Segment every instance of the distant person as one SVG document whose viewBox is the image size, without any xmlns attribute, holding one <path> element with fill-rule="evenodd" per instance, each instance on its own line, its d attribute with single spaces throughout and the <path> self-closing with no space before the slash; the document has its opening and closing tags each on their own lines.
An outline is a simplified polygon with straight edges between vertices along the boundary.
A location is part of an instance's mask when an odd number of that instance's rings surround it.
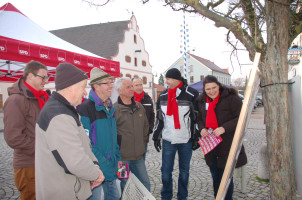
<svg viewBox="0 0 302 200">
<path fill-rule="evenodd" d="M 114 115 L 115 111 L 110 98 L 113 86 L 113 77 L 96 67 L 90 71 L 90 82 L 91 88 L 88 99 L 83 103 L 78 106 L 78 111 L 81 117 L 81 121 L 91 141 L 92 149 L 93 152 L 99 161 L 100 167 L 105 177 L 105 179 L 103 183 L 92 191 L 93 196 L 88 199 L 91 200 L 97 200 L 101 199 L 101 191 L 103 191 L 104 197 L 105 200 L 116 200 L 120 199 L 119 189 L 117 186 L 119 183 L 117 174 L 118 168 L 122 166 L 120 149 L 117 140 L 117 132 L 116 121 Z"/>
<path fill-rule="evenodd" d="M 150 182 L 146 168 L 145 162 L 143 158 L 145 151 L 145 145 L 146 147 L 149 131 L 149 125 L 147 117 L 145 111 L 144 107 L 139 103 L 133 100 L 133 96 L 134 92 L 132 83 L 130 78 L 126 77 L 122 77 L 117 79 L 115 83 L 117 87 L 118 91 L 120 95 L 117 101 L 114 105 L 115 111 L 116 109 L 115 115 L 117 126 L 117 132 L 120 139 L 120 149 L 123 163 L 127 163 L 130 171 L 134 174 L 147 189 L 150 192 Z M 127 179 L 121 179 L 121 188 L 122 192 L 123 192 Z"/>
<path fill-rule="evenodd" d="M 4 105 L 4 138 L 7 143 L 14 151 L 14 157 L 13 161 L 15 185 L 20 192 L 20 198 L 23 200 L 31 200 L 35 199 L 35 170 L 34 166 L 35 160 L 35 127 L 39 114 L 45 103 L 49 98 L 48 94 L 44 91 L 44 85 L 48 83 L 47 67 L 39 62 L 35 61 L 31 61 L 25 65 L 23 77 L 21 78 L 10 87 L 8 89 L 8 94 L 9 96 Z"/>
<path fill-rule="evenodd" d="M 203 93 L 198 98 L 198 128 L 202 137 L 208 137 L 210 128 L 213 130 L 212 135 L 213 133 L 216 137 L 221 136 L 222 142 L 210 152 L 205 155 L 205 159 L 208 166 L 209 166 L 213 181 L 214 193 L 214 197 L 216 197 L 231 147 L 236 128 L 242 105 L 242 100 L 240 99 L 236 90 L 232 88 L 228 88 L 222 85 L 215 76 L 207 75 L 203 82 Z M 247 162 L 247 158 L 245 153 L 244 146 L 242 146 L 236 165 L 238 167 L 245 165 Z M 227 200 L 231 200 L 233 193 L 233 179 L 232 177 L 225 199 Z"/>
<path fill-rule="evenodd" d="M 50 96 L 51 96 L 51 90 L 50 89 L 46 89 L 47 94 Z"/>
<path fill-rule="evenodd" d="M 35 157 L 36 175 L 36 195 L 37 199 L 72 199 L 87 200 L 91 195 L 91 189 L 101 184 L 104 180 L 104 176 L 102 172 L 99 168 L 99 163 L 91 150 L 90 141 L 80 121 L 79 116 L 75 108 L 81 103 L 83 96 L 87 94 L 85 89 L 87 84 L 87 74 L 70 63 L 60 63 L 56 69 L 55 84 L 56 92 L 52 92 L 52 97 L 45 105 L 40 114 L 36 127 L 36 153 Z"/>
<path fill-rule="evenodd" d="M 188 86 L 186 82 L 181 75 L 180 71 L 175 68 L 170 68 L 166 74 L 166 84 L 168 85 L 168 89 L 162 92 L 159 97 L 156 106 L 157 113 L 156 116 L 156 122 L 153 137 L 155 149 L 160 152 L 161 148 L 161 139 L 162 141 L 162 165 L 161 169 L 162 175 L 162 182 L 163 186 L 161 192 L 161 198 L 167 200 L 171 200 L 173 196 L 173 186 L 172 173 L 173 171 L 176 152 L 178 153 L 179 167 L 178 188 L 177 199 L 187 199 L 188 193 L 188 188 L 190 164 L 192 153 L 192 149 L 194 150 L 198 148 L 198 134 L 196 131 L 196 114 L 197 104 L 196 100 L 198 96 L 198 91 Z"/>
<path fill-rule="evenodd" d="M 142 104 L 144 108 L 148 119 L 149 125 L 149 133 L 147 142 L 148 141 L 149 143 L 149 137 L 153 132 L 154 123 L 155 119 L 155 115 L 154 110 L 152 98 L 147 94 L 149 93 L 144 92 L 143 87 L 143 83 L 142 79 L 138 77 L 134 77 L 132 80 L 134 91 L 134 100 Z M 144 157 L 144 160 L 147 152 L 148 142 L 146 145 Z"/>
</svg>

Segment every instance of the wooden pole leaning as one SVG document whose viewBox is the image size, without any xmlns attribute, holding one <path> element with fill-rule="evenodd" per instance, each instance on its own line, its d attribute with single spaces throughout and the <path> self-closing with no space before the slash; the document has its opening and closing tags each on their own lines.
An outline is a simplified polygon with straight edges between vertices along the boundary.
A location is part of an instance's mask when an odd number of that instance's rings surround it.
<svg viewBox="0 0 302 200">
<path fill-rule="evenodd" d="M 244 95 L 244 100 L 238 121 L 230 151 L 225 168 L 216 198 L 216 200 L 224 200 L 232 177 L 242 145 L 243 139 L 248 123 L 250 116 L 254 106 L 254 102 L 259 88 L 260 80 L 258 66 L 260 59 L 260 53 L 256 53 L 255 56 L 253 66 L 251 70 L 249 78 Z"/>
</svg>

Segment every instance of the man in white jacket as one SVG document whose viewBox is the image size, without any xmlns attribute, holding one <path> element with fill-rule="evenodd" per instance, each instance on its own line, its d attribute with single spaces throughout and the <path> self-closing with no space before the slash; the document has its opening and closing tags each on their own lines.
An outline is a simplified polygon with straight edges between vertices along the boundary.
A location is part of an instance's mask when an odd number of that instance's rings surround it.
<svg viewBox="0 0 302 200">
<path fill-rule="evenodd" d="M 177 200 L 182 200 L 187 199 L 188 193 L 188 187 L 190 163 L 192 155 L 192 149 L 195 150 L 199 145 L 197 144 L 198 134 L 195 130 L 196 120 L 196 112 L 197 104 L 196 99 L 199 95 L 198 91 L 188 86 L 185 80 L 181 76 L 180 70 L 173 68 L 166 72 L 166 82 L 169 88 L 161 93 L 157 102 L 156 107 L 157 114 L 153 137 L 155 147 L 158 152 L 161 150 L 161 139 L 163 148 L 162 155 L 162 165 L 161 169 L 163 186 L 161 192 L 161 196 L 162 200 L 171 200 L 173 196 L 173 187 L 172 174 L 176 152 L 178 153 L 179 165 L 178 191 L 177 196 Z"/>
</svg>

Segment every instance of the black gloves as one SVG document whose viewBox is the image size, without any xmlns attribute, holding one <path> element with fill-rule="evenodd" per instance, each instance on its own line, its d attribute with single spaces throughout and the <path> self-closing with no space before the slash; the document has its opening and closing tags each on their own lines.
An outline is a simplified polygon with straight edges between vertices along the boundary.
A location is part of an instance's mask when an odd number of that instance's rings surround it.
<svg viewBox="0 0 302 200">
<path fill-rule="evenodd" d="M 198 140 L 196 140 L 192 142 L 192 149 L 193 151 L 197 150 L 200 146 L 198 143 Z"/>
<path fill-rule="evenodd" d="M 161 148 L 162 148 L 161 145 L 161 141 L 159 140 L 154 140 L 154 145 L 157 151 L 160 152 Z"/>
</svg>

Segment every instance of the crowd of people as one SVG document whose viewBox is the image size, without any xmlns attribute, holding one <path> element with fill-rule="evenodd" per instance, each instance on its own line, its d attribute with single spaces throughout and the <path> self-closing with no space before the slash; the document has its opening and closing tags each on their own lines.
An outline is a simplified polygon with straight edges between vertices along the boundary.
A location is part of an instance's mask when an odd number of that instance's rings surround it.
<svg viewBox="0 0 302 200">
<path fill-rule="evenodd" d="M 121 199 L 130 171 L 134 174 L 146 189 L 150 191 L 150 184 L 149 175 L 153 173 L 147 170 L 145 161 L 149 139 L 152 132 L 155 149 L 162 152 L 161 181 L 162 181 L 161 199 L 169 200 L 173 199 L 173 186 L 172 175 L 176 153 L 178 154 L 179 170 L 177 199 L 182 200 L 187 199 L 191 157 L 192 151 L 199 148 L 198 140 L 202 137 L 207 137 L 211 134 L 222 137 L 222 142 L 204 157 L 209 168 L 213 179 L 214 197 L 216 197 L 231 145 L 241 109 L 242 103 L 235 89 L 225 87 L 213 76 L 205 76 L 202 94 L 189 86 L 177 68 L 169 69 L 165 75 L 168 88 L 160 94 L 154 109 L 153 100 L 143 89 L 143 80 L 137 76 L 132 79 L 127 77 L 115 78 L 98 68 L 93 68 L 90 72 L 90 93 L 86 92 L 88 77 L 84 71 L 69 63 L 61 63 L 56 67 L 55 84 L 55 90 L 51 94 L 43 90 L 49 79 L 46 65 L 32 60 L 25 67 L 23 76 L 8 89 L 9 96 L 4 105 L 4 137 L 8 145 L 15 150 L 13 163 L 15 184 L 22 200 L 41 199 L 95 199 L 116 200 Z M 243 146 L 235 167 L 239 167 L 247 163 L 247 158 Z M 232 179 L 225 199 L 232 199 L 233 187 Z M 112 98 L 114 88 L 119 94 Z M 121 174 L 121 168 L 126 170 Z"/>
</svg>

